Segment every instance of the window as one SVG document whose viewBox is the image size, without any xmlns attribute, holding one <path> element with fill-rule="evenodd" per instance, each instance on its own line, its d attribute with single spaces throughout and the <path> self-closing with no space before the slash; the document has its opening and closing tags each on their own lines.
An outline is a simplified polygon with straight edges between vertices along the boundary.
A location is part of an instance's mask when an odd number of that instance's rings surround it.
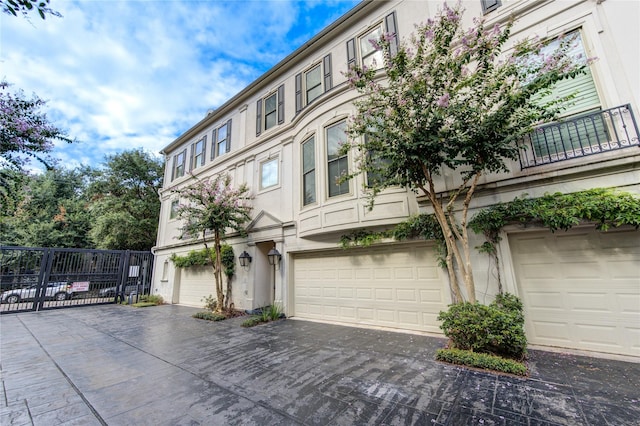
<svg viewBox="0 0 640 426">
<path fill-rule="evenodd" d="M 322 65 L 318 64 L 310 70 L 305 73 L 305 96 L 306 104 L 311 102 L 318 97 L 323 93 L 322 88 L 322 81 L 321 66 Z"/>
<path fill-rule="evenodd" d="M 173 161 L 173 172 L 172 179 L 176 179 L 185 175 L 185 171 L 186 149 L 181 152 L 175 155 Z"/>
<path fill-rule="evenodd" d="M 231 139 L 231 118 L 222 126 L 214 130 L 213 135 L 212 149 L 211 155 L 211 159 L 224 154 L 230 151 Z"/>
<path fill-rule="evenodd" d="M 570 79 L 565 79 L 558 82 L 551 88 L 551 93 L 545 96 L 541 96 L 537 101 L 540 106 L 553 101 L 558 97 L 576 92 L 576 96 L 562 114 L 563 118 L 560 123 L 553 123 L 539 127 L 532 135 L 532 141 L 534 152 L 537 157 L 554 159 L 565 154 L 572 156 L 577 152 L 609 140 L 608 130 L 602 116 L 591 114 L 601 110 L 601 104 L 590 69 L 587 67 L 585 72 Z M 580 33 L 576 31 L 566 35 L 567 38 L 577 37 L 574 48 L 568 54 L 575 57 L 586 57 Z M 559 45 L 560 41 L 556 39 L 548 43 L 540 53 L 547 54 L 555 50 Z"/>
<path fill-rule="evenodd" d="M 278 185 L 279 177 L 279 158 L 274 158 L 265 161 L 260 164 L 260 188 L 264 189 Z"/>
<path fill-rule="evenodd" d="M 192 145 L 191 150 L 191 169 L 194 169 L 205 164 L 206 135 L 204 137 Z"/>
<path fill-rule="evenodd" d="M 358 39 L 362 65 L 370 69 L 378 69 L 382 67 L 384 63 L 383 52 L 375 48 L 373 43 L 381 38 L 382 34 L 382 27 L 380 26 L 362 36 Z"/>
<path fill-rule="evenodd" d="M 342 121 L 327 128 L 326 135 L 328 172 L 327 176 L 328 180 L 328 196 L 332 197 L 348 193 L 349 191 L 349 182 L 347 181 L 340 183 L 338 182 L 341 177 L 348 173 L 348 158 L 346 154 L 342 155 L 340 152 L 342 144 L 346 141 L 346 121 Z"/>
<path fill-rule="evenodd" d="M 260 135 L 262 132 L 271 128 L 278 124 L 284 123 L 284 85 L 280 85 L 275 93 L 271 94 L 264 98 L 257 101 L 256 112 L 256 136 Z"/>
<path fill-rule="evenodd" d="M 169 264 L 168 260 L 165 260 L 163 264 L 162 276 L 161 281 L 168 281 L 168 272 Z"/>
<path fill-rule="evenodd" d="M 171 201 L 170 210 L 170 219 L 174 219 L 177 218 L 178 215 L 179 201 L 178 199 L 175 199 Z"/>
<path fill-rule="evenodd" d="M 368 189 L 379 183 L 383 182 L 384 168 L 390 163 L 389 159 L 385 158 L 376 157 L 372 159 L 373 152 L 370 151 L 367 155 L 367 160 L 370 165 L 373 169 L 367 171 L 366 176 L 366 182 Z M 365 135 L 365 145 L 368 141 L 369 136 Z"/>
<path fill-rule="evenodd" d="M 275 92 L 274 94 L 264 99 L 264 103 L 265 113 L 264 111 L 265 130 L 266 130 L 276 125 L 277 96 Z"/>
<path fill-rule="evenodd" d="M 494 10 L 495 10 L 501 6 L 501 0 L 481 0 L 482 9 L 484 14 L 488 13 Z"/>
<path fill-rule="evenodd" d="M 375 48 L 373 42 L 380 40 L 383 34 L 383 23 L 381 23 L 370 29 L 365 33 L 358 37 L 347 41 L 347 57 L 349 66 L 355 65 L 358 54 L 361 66 L 374 69 L 378 69 L 384 67 L 384 56 L 382 51 Z M 396 16 L 395 11 L 385 16 L 384 23 L 384 32 L 391 37 L 389 49 L 390 56 L 394 56 L 397 52 L 398 48 L 398 40 Z"/>
<path fill-rule="evenodd" d="M 296 113 L 300 112 L 304 106 L 308 105 L 327 91 L 332 88 L 332 70 L 331 53 L 323 58 L 322 62 L 315 65 L 306 71 L 295 76 L 296 102 Z"/>
<path fill-rule="evenodd" d="M 316 170 L 315 161 L 315 141 L 314 136 L 302 143 L 302 172 L 303 206 L 305 206 L 316 202 L 316 183 L 315 168 Z"/>
</svg>

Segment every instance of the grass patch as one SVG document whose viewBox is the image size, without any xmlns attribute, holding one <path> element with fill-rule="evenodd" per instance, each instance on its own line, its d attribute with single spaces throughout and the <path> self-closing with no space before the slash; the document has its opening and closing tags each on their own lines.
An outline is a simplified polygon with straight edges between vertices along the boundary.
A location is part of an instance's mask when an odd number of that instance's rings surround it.
<svg viewBox="0 0 640 426">
<path fill-rule="evenodd" d="M 159 304 L 152 302 L 139 302 L 134 304 L 131 306 L 138 308 L 153 306 L 157 306 Z"/>
<path fill-rule="evenodd" d="M 260 316 L 252 316 L 241 324 L 242 327 L 252 327 L 268 321 L 264 321 L 262 317 Z"/>
<path fill-rule="evenodd" d="M 439 349 L 436 353 L 436 360 L 455 364 L 507 373 L 522 376 L 527 376 L 527 368 L 525 364 L 518 361 L 484 353 L 479 353 L 466 350 L 454 349 Z"/>
<path fill-rule="evenodd" d="M 194 318 L 212 321 L 220 321 L 226 319 L 226 316 L 224 315 L 219 314 L 207 311 L 200 311 L 202 312 L 197 312 L 191 316 Z"/>
</svg>

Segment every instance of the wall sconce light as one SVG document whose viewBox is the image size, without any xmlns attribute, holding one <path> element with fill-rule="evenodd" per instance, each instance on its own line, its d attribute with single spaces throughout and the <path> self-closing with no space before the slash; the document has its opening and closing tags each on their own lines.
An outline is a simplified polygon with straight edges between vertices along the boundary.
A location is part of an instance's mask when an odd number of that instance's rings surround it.
<svg viewBox="0 0 640 426">
<path fill-rule="evenodd" d="M 273 266 L 277 265 L 280 261 L 281 259 L 281 255 L 274 246 L 268 253 L 268 258 L 269 264 Z"/>
<path fill-rule="evenodd" d="M 252 257 L 245 251 L 243 251 L 239 257 L 239 261 L 241 266 L 244 268 L 248 267 L 252 260 Z"/>
</svg>

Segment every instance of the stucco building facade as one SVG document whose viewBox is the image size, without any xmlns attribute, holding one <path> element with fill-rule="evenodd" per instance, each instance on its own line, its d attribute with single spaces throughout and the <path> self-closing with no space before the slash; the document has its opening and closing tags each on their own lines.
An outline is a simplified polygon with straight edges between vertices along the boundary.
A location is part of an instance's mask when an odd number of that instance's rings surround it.
<svg viewBox="0 0 640 426">
<path fill-rule="evenodd" d="M 175 268 L 168 257 L 201 248 L 201 244 L 176 239 L 181 222 L 175 217 L 176 196 L 170 189 L 190 184 L 192 174 L 200 177 L 228 173 L 236 184 L 247 182 L 253 196 L 253 221 L 247 225 L 248 237 L 231 234 L 227 240 L 238 256 L 245 250 L 253 259 L 247 268 L 238 267 L 233 282 L 235 308 L 252 309 L 278 302 L 291 317 L 420 332 L 440 333 L 437 316 L 451 301 L 446 274 L 437 264 L 432 241 L 384 242 L 370 247 L 345 250 L 338 248 L 340 236 L 354 229 L 379 229 L 391 226 L 427 209 L 427 202 L 405 188 L 391 188 L 378 195 L 374 209 L 368 212 L 363 191 L 366 175 L 337 186 L 334 172 L 355 167 L 353 155 L 340 156 L 334 151 L 358 93 L 347 86 L 345 74 L 351 61 L 371 65 L 381 60 L 367 41 L 384 32 L 397 34 L 399 40 L 410 35 L 416 23 L 436 15 L 441 2 L 393 1 L 364 1 L 207 116 L 165 148 L 166 167 L 152 290 L 170 302 L 202 307 L 202 298 L 216 292 L 210 268 Z M 553 192 L 572 192 L 597 187 L 612 187 L 640 194 L 640 152 L 637 121 L 640 91 L 639 3 L 622 1 L 464 0 L 466 28 L 475 16 L 485 16 L 488 27 L 515 18 L 512 40 L 535 36 L 550 40 L 577 30 L 586 56 L 599 58 L 570 89 L 579 91 L 576 103 L 566 114 L 575 128 L 590 126 L 588 131 L 547 128 L 554 144 L 531 138 L 531 146 L 507 173 L 484 176 L 470 212 L 526 194 L 533 197 Z M 502 287 L 522 298 L 525 306 L 527 336 L 531 345 L 640 357 L 640 232 L 625 228 L 600 233 L 587 222 L 567 232 L 552 233 L 545 229 L 514 226 L 506 229 L 499 247 Z M 478 299 L 488 304 L 498 291 L 496 267 L 486 255 L 475 252 L 473 260 Z M 437 188 L 444 193 L 458 184 L 460 176 L 445 170 Z M 269 265 L 267 253 L 274 248 L 283 256 L 276 266 Z M 483 243 L 481 236 L 473 236 L 472 247 Z M 589 143 L 577 142 L 589 133 Z"/>
</svg>

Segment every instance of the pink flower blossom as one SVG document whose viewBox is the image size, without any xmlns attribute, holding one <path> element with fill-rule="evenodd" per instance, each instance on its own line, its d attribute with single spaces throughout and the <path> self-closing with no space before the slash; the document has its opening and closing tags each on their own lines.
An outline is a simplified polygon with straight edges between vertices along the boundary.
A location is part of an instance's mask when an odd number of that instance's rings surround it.
<svg viewBox="0 0 640 426">
<path fill-rule="evenodd" d="M 450 96 L 449 93 L 446 93 L 439 97 L 439 98 L 436 103 L 438 107 L 445 108 L 447 108 L 449 105 Z"/>
</svg>

